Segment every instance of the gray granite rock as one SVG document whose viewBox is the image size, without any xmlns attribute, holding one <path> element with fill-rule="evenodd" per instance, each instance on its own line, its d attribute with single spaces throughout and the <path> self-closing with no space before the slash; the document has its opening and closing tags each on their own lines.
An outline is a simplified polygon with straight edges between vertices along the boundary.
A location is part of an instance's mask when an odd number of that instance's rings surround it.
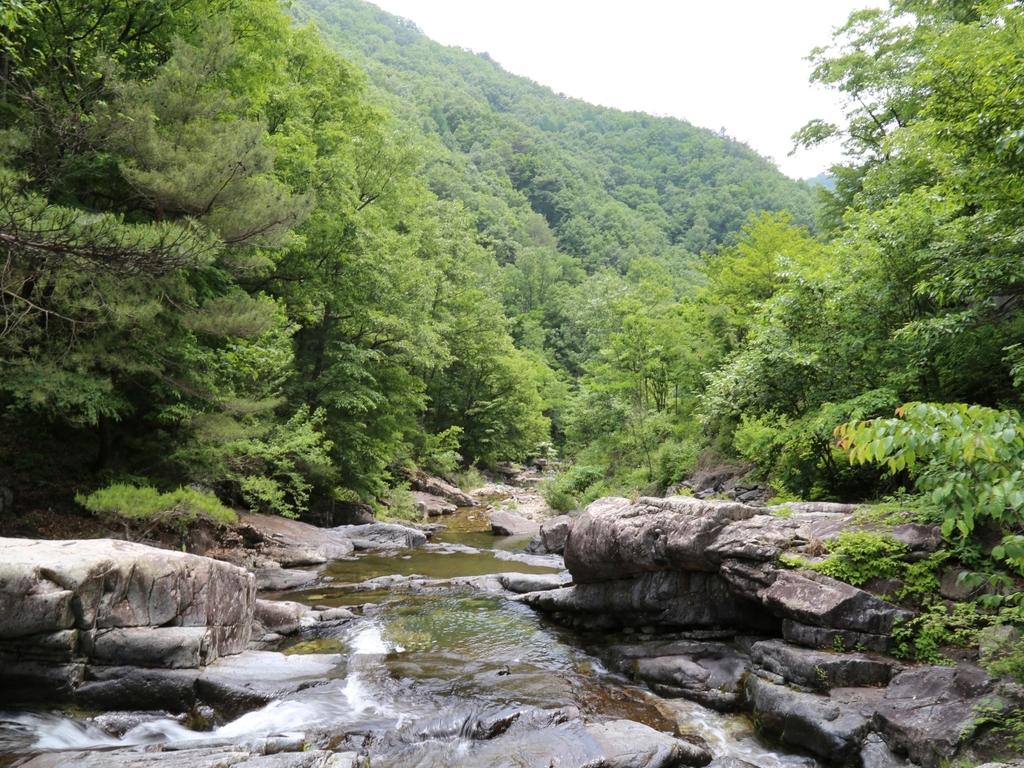
<svg viewBox="0 0 1024 768">
<path fill-rule="evenodd" d="M 308 613 L 308 608 L 300 603 L 289 601 L 271 601 L 258 599 L 256 602 L 254 618 L 266 632 L 271 632 L 283 635 L 289 635 L 299 630 L 302 617 Z"/>
<path fill-rule="evenodd" d="M 893 753 L 878 734 L 872 733 L 866 737 L 860 753 L 861 768 L 910 768 L 911 764 L 908 760 Z"/>
<path fill-rule="evenodd" d="M 892 647 L 892 636 L 858 632 L 850 630 L 815 627 L 786 619 L 782 623 L 782 635 L 785 640 L 795 644 L 810 648 L 840 649 L 845 651 L 854 650 L 877 653 L 887 653 Z"/>
<path fill-rule="evenodd" d="M 477 506 L 478 502 L 455 486 L 439 478 L 418 474 L 410 479 L 410 483 L 414 491 L 426 493 L 446 500 L 452 504 L 460 507 Z"/>
<path fill-rule="evenodd" d="M 870 711 L 865 712 L 863 707 L 836 700 L 828 696 L 797 692 L 752 675 L 746 681 L 747 698 L 752 707 L 755 720 L 764 733 L 787 744 L 803 748 L 826 760 L 837 763 L 843 763 L 859 751 L 861 742 L 870 729 Z"/>
<path fill-rule="evenodd" d="M 427 535 L 420 530 L 401 525 L 384 523 L 375 523 L 366 525 L 350 526 L 341 526 L 331 530 L 336 534 L 350 538 L 356 550 L 394 549 L 413 548 L 421 546 L 427 542 Z"/>
<path fill-rule="evenodd" d="M 220 656 L 243 651 L 249 640 L 255 601 L 255 578 L 245 570 L 227 563 L 183 553 L 114 540 L 48 541 L 0 539 L 0 680 L 6 685 L 8 703 L 13 704 L 22 696 L 34 699 L 41 696 L 66 697 L 85 680 L 86 667 L 135 665 L 159 669 L 195 668 L 211 663 Z"/>
<path fill-rule="evenodd" d="M 891 750 L 908 756 L 915 763 L 928 768 L 936 768 L 942 761 L 954 758 L 966 740 L 973 734 L 979 708 L 986 702 L 994 702 L 997 697 L 993 696 L 994 683 L 981 668 L 963 664 L 957 667 L 926 667 L 907 670 L 896 677 L 890 684 L 874 715 L 874 726 Z"/>
<path fill-rule="evenodd" d="M 855 587 L 811 571 L 779 571 L 769 586 L 759 593 L 764 605 L 782 618 L 787 618 L 803 624 L 875 634 L 890 634 L 897 622 L 910 620 L 915 614 L 891 604 Z"/>
<path fill-rule="evenodd" d="M 507 573 L 500 575 L 501 584 L 507 590 L 520 594 L 557 589 L 564 587 L 571 583 L 571 578 L 568 573 L 552 574 L 531 574 Z"/>
<path fill-rule="evenodd" d="M 555 621 L 582 629 L 615 629 L 624 627 L 703 628 L 724 626 L 774 634 L 778 631 L 778 622 L 758 605 L 732 594 L 723 580 L 714 574 L 695 572 L 662 571 L 646 573 L 630 578 L 580 584 L 570 588 L 523 595 L 522 602 L 551 615 Z"/>
<path fill-rule="evenodd" d="M 540 524 L 512 512 L 499 510 L 490 513 L 491 528 L 494 534 L 503 536 L 536 535 L 540 532 Z"/>
<path fill-rule="evenodd" d="M 573 522 L 573 518 L 567 515 L 559 515 L 543 522 L 540 529 L 540 537 L 546 551 L 553 554 L 562 554 L 567 540 L 569 531 Z"/>
<path fill-rule="evenodd" d="M 317 572 L 305 570 L 276 568 L 261 568 L 256 571 L 257 590 L 261 592 L 280 592 L 293 590 L 314 583 L 318 578 Z"/>
<path fill-rule="evenodd" d="M 611 497 L 597 500 L 575 519 L 566 543 L 564 555 L 566 566 L 577 583 L 583 583 L 622 578 L 629 575 L 661 570 L 716 571 L 718 565 L 709 560 L 704 552 L 728 523 L 762 514 L 764 510 L 729 501 L 703 500 L 687 497 L 652 498 L 643 496 L 634 505 L 625 499 Z"/>
<path fill-rule="evenodd" d="M 442 497 L 420 491 L 412 491 L 413 502 L 422 516 L 435 517 L 452 514 L 457 511 L 457 506 Z"/>
<path fill-rule="evenodd" d="M 275 515 L 263 515 L 239 513 L 239 528 L 245 540 L 258 543 L 264 555 L 285 566 L 317 565 L 351 555 L 354 549 L 351 537 L 345 532 L 354 526 L 344 526 L 332 529 L 320 528 L 309 524 Z"/>
<path fill-rule="evenodd" d="M 661 696 L 686 698 L 718 711 L 734 711 L 740 709 L 745 701 L 743 681 L 751 669 L 750 659 L 733 648 L 722 643 L 690 641 L 679 641 L 652 648 L 644 646 L 615 646 L 608 652 L 618 661 L 615 665 L 619 670 L 633 675 Z"/>
<path fill-rule="evenodd" d="M 825 691 L 839 687 L 885 686 L 895 673 L 903 669 L 895 660 L 877 656 L 869 656 L 859 653 L 830 653 L 791 646 L 782 641 L 770 640 L 756 643 L 751 647 L 750 658 L 753 663 L 784 678 L 787 682 L 811 689 Z"/>
</svg>

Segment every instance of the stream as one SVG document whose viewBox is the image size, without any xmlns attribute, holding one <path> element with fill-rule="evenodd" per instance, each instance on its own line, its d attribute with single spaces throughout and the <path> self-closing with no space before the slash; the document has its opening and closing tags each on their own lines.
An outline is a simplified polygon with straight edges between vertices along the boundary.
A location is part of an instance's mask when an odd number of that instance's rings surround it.
<svg viewBox="0 0 1024 768">
<path fill-rule="evenodd" d="M 814 759 L 781 751 L 758 740 L 747 717 L 721 714 L 682 699 L 663 699 L 606 669 L 586 640 L 552 623 L 515 601 L 465 585 L 431 586 L 394 584 L 376 589 L 365 581 L 379 577 L 421 575 L 437 580 L 508 572 L 557 573 L 553 558 L 521 556 L 524 540 L 500 538 L 479 530 L 487 514 L 462 508 L 425 548 L 388 555 L 368 554 L 328 564 L 323 571 L 336 580 L 318 589 L 273 595 L 313 606 L 348 606 L 363 614 L 324 637 L 296 635 L 279 648 L 285 654 L 336 653 L 345 659 L 330 679 L 208 730 L 191 730 L 185 721 L 164 715 L 119 713 L 88 717 L 62 712 L 0 712 L 0 765 L 11 765 L 16 755 L 76 749 L 105 749 L 162 742 L 240 743 L 260 736 L 298 736 L 338 751 L 368 751 L 372 766 L 438 768 L 497 764 L 502 739 L 481 740 L 480 735 L 514 710 L 561 710 L 589 721 L 630 719 L 664 732 L 703 738 L 716 756 L 735 756 L 762 768 L 817 768 Z M 567 744 L 534 745 L 531 749 L 557 757 L 570 748 Z"/>
</svg>

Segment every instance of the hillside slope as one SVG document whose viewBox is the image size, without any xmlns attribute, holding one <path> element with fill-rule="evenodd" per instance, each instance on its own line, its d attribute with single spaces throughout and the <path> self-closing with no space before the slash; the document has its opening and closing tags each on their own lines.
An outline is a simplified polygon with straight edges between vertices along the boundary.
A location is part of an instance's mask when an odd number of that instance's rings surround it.
<svg viewBox="0 0 1024 768">
<path fill-rule="evenodd" d="M 698 253 L 732 243 L 752 212 L 790 210 L 798 223 L 810 224 L 815 200 L 809 185 L 789 179 L 744 144 L 677 119 L 615 110 L 564 97 L 530 80 L 510 74 L 488 56 L 438 44 L 425 36 L 411 23 L 360 0 L 301 0 L 295 11 L 301 20 L 316 24 L 344 55 L 368 72 L 377 94 L 411 132 L 421 133 L 429 158 L 426 173 L 433 191 L 443 198 L 459 198 L 479 216 L 480 232 L 502 262 L 514 261 L 521 244 L 544 244 L 541 222 L 531 221 L 531 213 L 540 214 L 556 234 L 559 250 L 578 258 L 589 273 L 606 266 L 624 272 L 638 255 L 666 259 L 676 273 Z M 700 279 L 687 269 L 689 279 Z"/>
</svg>

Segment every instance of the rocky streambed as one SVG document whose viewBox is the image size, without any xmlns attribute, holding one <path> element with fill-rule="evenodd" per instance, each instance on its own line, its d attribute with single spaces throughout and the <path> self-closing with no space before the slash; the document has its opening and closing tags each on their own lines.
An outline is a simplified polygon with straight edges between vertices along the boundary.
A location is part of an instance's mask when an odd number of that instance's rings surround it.
<svg viewBox="0 0 1024 768">
<path fill-rule="evenodd" d="M 1015 692 L 974 666 L 907 668 L 881 653 L 902 610 L 871 594 L 812 573 L 778 569 L 778 554 L 842 527 L 846 509 L 799 507 L 784 517 L 738 503 L 675 499 L 601 499 L 576 518 L 546 521 L 530 552 L 522 550 L 529 537 L 494 537 L 481 507 L 459 511 L 450 530 L 375 524 L 319 529 L 280 519 L 246 518 L 236 533 L 248 546 L 208 552 L 223 560 L 117 542 L 0 542 L 0 676 L 5 693 L 0 723 L 0 763 L 39 766 L 249 766 L 577 766 L 621 768 L 711 764 L 717 768 L 847 765 L 874 768 L 915 764 L 936 767 L 943 758 L 981 756 L 989 746 L 974 726 L 978 702 L 996 699 L 1016 707 Z M 929 530 L 900 531 L 922 552 L 936 545 Z M 837 639 L 857 652 L 836 654 Z"/>
</svg>

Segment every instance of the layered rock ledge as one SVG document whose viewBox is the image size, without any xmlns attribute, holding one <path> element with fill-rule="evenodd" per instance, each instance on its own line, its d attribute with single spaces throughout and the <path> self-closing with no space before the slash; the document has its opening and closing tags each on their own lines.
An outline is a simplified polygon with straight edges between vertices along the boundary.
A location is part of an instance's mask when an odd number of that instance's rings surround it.
<svg viewBox="0 0 1024 768">
<path fill-rule="evenodd" d="M 733 501 L 671 497 L 638 499 L 606 498 L 594 502 L 568 526 L 563 558 L 575 584 L 517 597 L 558 622 L 584 631 L 617 631 L 638 641 L 597 648 L 612 668 L 644 683 L 661 696 L 687 699 L 723 711 L 748 710 L 764 734 L 837 765 L 877 768 L 916 765 L 935 768 L 945 761 L 986 755 L 975 731 L 981 709 L 994 706 L 1008 712 L 1022 705 L 1020 691 L 973 666 L 907 668 L 888 656 L 893 628 L 916 615 L 869 592 L 809 570 L 791 570 L 779 565 L 780 554 L 793 553 L 810 557 L 820 553 L 821 543 L 859 526 L 846 505 L 792 504 L 784 510 L 750 506 Z M 942 544 L 937 528 L 909 523 L 886 531 L 907 545 L 911 561 L 926 557 Z"/>
<path fill-rule="evenodd" d="M 845 646 L 885 652 L 894 625 L 912 618 L 914 614 L 853 586 L 811 571 L 790 571 L 776 565 L 782 552 L 795 551 L 839 529 L 838 524 L 849 515 L 831 510 L 828 505 L 794 505 L 787 516 L 775 516 L 771 508 L 754 507 L 731 501 L 703 500 L 687 497 L 641 498 L 634 504 L 627 499 L 614 497 L 597 500 L 569 525 L 564 548 L 564 561 L 576 584 L 573 588 L 523 597 L 527 603 L 578 629 L 601 630 L 646 626 L 667 629 L 727 628 L 786 636 L 790 641 L 812 647 L 832 644 L 838 636 Z M 920 536 L 925 546 L 932 546 L 932 538 Z"/>
<path fill-rule="evenodd" d="M 249 642 L 255 603 L 256 585 L 254 576 L 242 568 L 202 557 L 115 540 L 45 541 L 0 539 L 0 677 L 13 698 L 53 697 L 71 692 L 84 682 L 88 668 L 135 666 L 165 669 L 199 668 L 224 655 L 241 653 Z"/>
</svg>

